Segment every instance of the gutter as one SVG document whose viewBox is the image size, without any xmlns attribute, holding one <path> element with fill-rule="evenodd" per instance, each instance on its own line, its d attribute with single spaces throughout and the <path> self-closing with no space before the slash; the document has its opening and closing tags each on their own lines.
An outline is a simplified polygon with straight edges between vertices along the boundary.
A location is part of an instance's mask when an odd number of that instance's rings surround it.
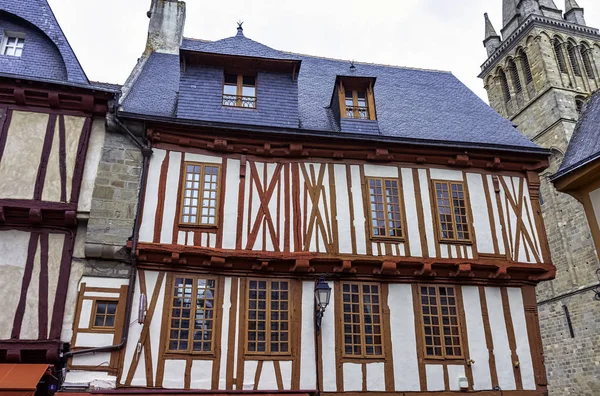
<svg viewBox="0 0 600 396">
<path fill-rule="evenodd" d="M 119 115 L 123 118 L 165 123 L 169 124 L 189 126 L 208 127 L 221 130 L 229 130 L 246 132 L 273 133 L 292 135 L 301 138 L 306 137 L 325 138 L 343 141 L 356 141 L 374 143 L 403 144 L 417 146 L 423 146 L 441 148 L 455 148 L 469 150 L 477 149 L 482 150 L 493 150 L 519 154 L 531 154 L 543 156 L 550 156 L 551 150 L 538 147 L 526 147 L 477 143 L 453 142 L 400 137 L 367 135 L 343 132 L 337 132 L 292 128 L 228 123 L 204 121 L 161 116 L 154 116 L 120 111 Z"/>
<path fill-rule="evenodd" d="M 132 234 L 131 267 L 129 278 L 128 295 L 127 297 L 121 342 L 115 345 L 110 345 L 66 352 L 62 356 L 63 360 L 76 355 L 100 352 L 108 352 L 122 349 L 125 345 L 128 339 L 129 327 L 134 295 L 137 263 L 136 250 L 139 230 L 142 205 L 142 198 L 145 194 L 147 176 L 149 165 L 149 160 L 152 154 L 152 149 L 146 144 L 141 142 L 117 117 L 116 104 L 112 120 L 119 129 L 128 135 L 135 145 L 139 147 L 142 153 L 143 157 L 142 171 L 138 201 Z M 115 102 L 118 102 L 118 94 Z"/>
</svg>

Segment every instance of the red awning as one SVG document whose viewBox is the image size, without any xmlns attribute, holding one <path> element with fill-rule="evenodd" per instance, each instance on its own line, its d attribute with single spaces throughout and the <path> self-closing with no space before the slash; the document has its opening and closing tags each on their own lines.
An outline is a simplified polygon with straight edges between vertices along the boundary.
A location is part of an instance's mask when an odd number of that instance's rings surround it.
<svg viewBox="0 0 600 396">
<path fill-rule="evenodd" d="M 21 396 L 33 396 L 36 390 L 37 385 L 48 368 L 48 364 L 0 364 L 0 395 Z"/>
</svg>

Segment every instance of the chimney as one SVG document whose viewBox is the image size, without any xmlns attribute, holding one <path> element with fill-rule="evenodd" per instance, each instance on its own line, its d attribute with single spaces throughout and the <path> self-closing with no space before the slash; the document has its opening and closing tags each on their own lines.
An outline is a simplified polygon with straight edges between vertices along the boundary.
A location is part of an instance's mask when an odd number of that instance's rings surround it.
<svg viewBox="0 0 600 396">
<path fill-rule="evenodd" d="M 171 54 L 178 54 L 180 46 L 182 42 L 184 26 L 185 26 L 186 6 L 185 1 L 169 0 L 152 0 L 151 7 L 147 14 L 150 19 L 148 31 L 148 37 L 146 47 L 146 52 L 155 52 Z"/>
</svg>

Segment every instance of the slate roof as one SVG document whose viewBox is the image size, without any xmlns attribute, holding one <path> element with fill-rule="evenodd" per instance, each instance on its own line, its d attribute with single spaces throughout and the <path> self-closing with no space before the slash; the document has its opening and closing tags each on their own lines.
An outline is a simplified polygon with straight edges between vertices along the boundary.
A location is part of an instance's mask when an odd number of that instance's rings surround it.
<svg viewBox="0 0 600 396">
<path fill-rule="evenodd" d="M 452 142 L 467 147 L 491 147 L 519 151 L 546 153 L 515 129 L 511 122 L 503 118 L 485 103 L 449 72 L 416 69 L 356 62 L 356 74 L 376 78 L 374 92 L 379 130 L 379 137 L 415 142 L 446 144 Z M 334 122 L 330 105 L 337 75 L 350 75 L 349 61 L 331 59 L 278 51 L 247 38 L 238 32 L 236 36 L 216 41 L 184 39 L 181 50 L 254 57 L 301 60 L 301 65 L 298 80 L 298 112 L 299 116 L 297 133 L 320 132 L 337 136 L 344 134 Z M 192 115 L 186 114 L 187 120 L 177 117 L 178 93 L 180 89 L 180 68 L 178 55 L 152 53 L 122 103 L 121 111 L 132 115 L 144 115 L 150 117 L 166 117 L 176 122 L 211 120 L 201 111 Z M 266 119 L 264 126 L 271 126 Z"/>
<path fill-rule="evenodd" d="M 559 171 L 551 179 L 556 180 L 584 166 L 600 157 L 600 91 L 593 95 L 585 106 L 570 141 Z"/>
<path fill-rule="evenodd" d="M 67 82 L 81 84 L 90 84 L 77 58 L 68 42 L 49 5 L 47 0 L 0 0 L 0 10 L 10 13 L 32 24 L 42 31 L 56 46 L 62 57 L 67 73 Z M 45 66 L 44 62 L 39 62 L 39 68 L 43 69 Z"/>
</svg>

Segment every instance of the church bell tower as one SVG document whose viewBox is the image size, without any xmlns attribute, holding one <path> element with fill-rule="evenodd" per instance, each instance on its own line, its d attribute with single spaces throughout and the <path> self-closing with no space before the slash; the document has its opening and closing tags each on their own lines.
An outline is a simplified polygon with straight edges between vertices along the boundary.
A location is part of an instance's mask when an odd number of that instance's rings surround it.
<svg viewBox="0 0 600 396">
<path fill-rule="evenodd" d="M 600 320 L 600 308 L 594 306 L 589 295 L 579 291 L 598 283 L 595 272 L 598 267 L 598 260 L 583 207 L 571 196 L 557 192 L 548 178 L 559 168 L 583 106 L 590 95 L 600 88 L 600 35 L 598 29 L 587 26 L 583 9 L 576 0 L 565 0 L 564 14 L 552 0 L 503 0 L 502 28 L 499 36 L 486 13 L 484 43 L 488 57 L 481 67 L 481 73 L 491 106 L 502 115 L 512 121 L 519 131 L 539 145 L 552 151 L 550 166 L 542 176 L 540 182 L 540 199 L 553 262 L 557 268 L 556 280 L 538 285 L 538 307 L 548 374 L 550 394 L 586 394 L 596 386 L 600 387 L 600 368 L 578 372 L 577 362 L 598 361 L 600 345 L 585 345 L 584 330 L 572 332 L 572 323 L 579 321 Z M 567 370 L 577 372 L 567 375 Z"/>
</svg>

